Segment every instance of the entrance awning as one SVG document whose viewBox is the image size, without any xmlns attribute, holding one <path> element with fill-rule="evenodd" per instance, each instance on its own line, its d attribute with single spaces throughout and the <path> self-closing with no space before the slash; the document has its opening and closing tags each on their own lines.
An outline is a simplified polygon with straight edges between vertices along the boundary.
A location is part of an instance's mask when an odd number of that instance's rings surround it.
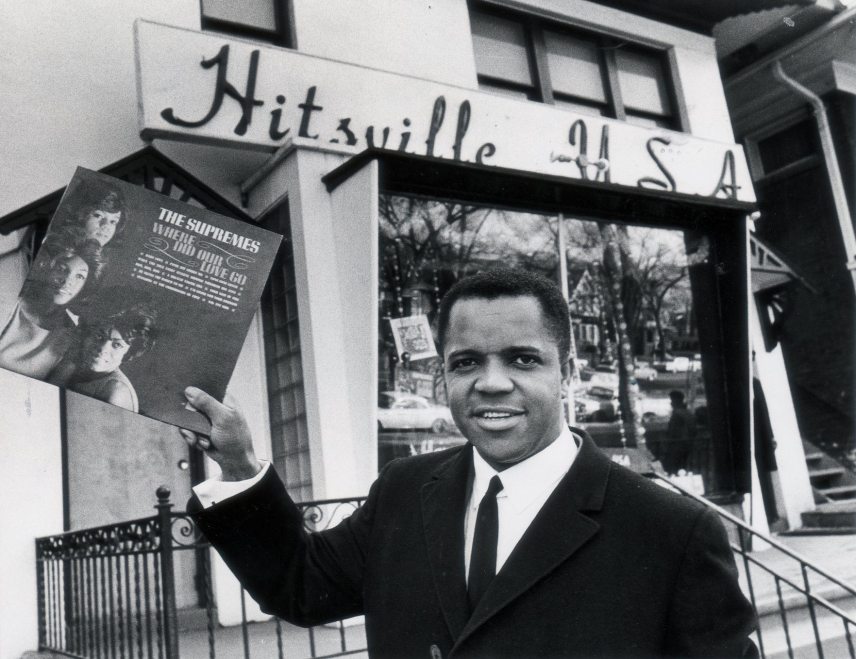
<svg viewBox="0 0 856 659">
<path fill-rule="evenodd" d="M 99 171 L 147 188 L 179 200 L 195 205 L 247 222 L 253 221 L 246 213 L 151 146 L 147 146 L 123 159 L 104 167 Z M 15 230 L 31 224 L 41 222 L 45 224 L 50 220 L 65 190 L 63 187 L 0 218 L 0 234 L 6 235 Z"/>
</svg>

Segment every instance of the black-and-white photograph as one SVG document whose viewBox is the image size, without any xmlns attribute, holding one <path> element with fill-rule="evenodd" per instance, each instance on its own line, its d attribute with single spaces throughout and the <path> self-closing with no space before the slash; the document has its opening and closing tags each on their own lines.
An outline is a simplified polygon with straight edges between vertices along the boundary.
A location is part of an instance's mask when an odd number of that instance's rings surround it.
<svg viewBox="0 0 856 659">
<path fill-rule="evenodd" d="M 856 0 L 202 0 L 1 2 L 0 229 L 0 538 L 0 659 L 159 657 L 445 658 L 856 657 Z"/>
</svg>

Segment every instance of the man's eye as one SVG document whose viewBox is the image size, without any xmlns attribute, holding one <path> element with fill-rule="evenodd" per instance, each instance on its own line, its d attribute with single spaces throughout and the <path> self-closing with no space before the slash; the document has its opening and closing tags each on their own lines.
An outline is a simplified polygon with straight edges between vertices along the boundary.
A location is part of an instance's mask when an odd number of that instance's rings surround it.
<svg viewBox="0 0 856 659">
<path fill-rule="evenodd" d="M 536 364 L 540 363 L 538 358 L 534 356 L 530 355 L 519 355 L 514 358 L 514 363 L 526 366 L 536 365 Z"/>
<path fill-rule="evenodd" d="M 450 365 L 450 370 L 459 370 L 469 368 L 476 364 L 476 360 L 471 358 L 464 358 L 462 359 L 454 360 Z"/>
</svg>

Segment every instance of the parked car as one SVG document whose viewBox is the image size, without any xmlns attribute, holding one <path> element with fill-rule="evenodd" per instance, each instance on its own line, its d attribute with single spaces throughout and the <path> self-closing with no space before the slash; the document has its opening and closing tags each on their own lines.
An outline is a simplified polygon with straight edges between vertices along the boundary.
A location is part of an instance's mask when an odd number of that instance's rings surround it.
<svg viewBox="0 0 856 659">
<path fill-rule="evenodd" d="M 654 367 L 647 363 L 639 363 L 634 370 L 634 374 L 637 380 L 643 380 L 649 382 L 656 380 L 658 376 L 658 372 Z"/>
<path fill-rule="evenodd" d="M 590 386 L 595 386 L 608 387 L 617 390 L 619 381 L 619 376 L 617 372 L 613 367 L 607 366 L 598 366 L 594 371 L 589 381 Z"/>
<path fill-rule="evenodd" d="M 644 422 L 649 422 L 659 417 L 667 420 L 672 414 L 671 402 L 668 397 L 652 397 L 641 395 L 637 399 L 637 410 L 640 417 Z"/>
<path fill-rule="evenodd" d="M 455 426 L 448 406 L 434 404 L 424 397 L 409 393 L 388 391 L 381 393 L 379 397 L 378 420 L 378 430 L 428 430 L 438 434 L 447 432 Z"/>
<path fill-rule="evenodd" d="M 676 356 L 670 361 L 666 363 L 665 370 L 670 373 L 681 373 L 689 371 L 691 368 L 691 361 L 689 357 L 683 356 Z"/>
</svg>

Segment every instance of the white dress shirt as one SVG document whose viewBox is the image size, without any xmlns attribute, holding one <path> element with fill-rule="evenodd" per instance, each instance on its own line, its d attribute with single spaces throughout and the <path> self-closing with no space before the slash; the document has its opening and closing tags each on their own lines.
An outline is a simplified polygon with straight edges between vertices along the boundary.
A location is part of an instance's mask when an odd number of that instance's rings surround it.
<svg viewBox="0 0 856 659">
<path fill-rule="evenodd" d="M 473 450 L 474 480 L 465 518 L 465 569 L 468 578 L 476 522 L 479 505 L 493 476 L 498 474 L 504 487 L 497 495 L 498 523 L 498 536 L 496 574 L 498 573 L 519 541 L 560 481 L 570 468 L 577 454 L 578 449 L 572 432 L 564 425 L 563 430 L 556 440 L 536 454 L 500 472 L 493 469 L 479 454 L 477 450 Z"/>
<path fill-rule="evenodd" d="M 578 451 L 574 436 L 564 425 L 559 437 L 544 449 L 519 463 L 500 472 L 495 471 L 479 454 L 477 450 L 473 450 L 474 478 L 465 518 L 465 569 L 468 577 L 478 508 L 492 477 L 499 474 L 504 488 L 497 496 L 498 518 L 497 574 L 519 541 L 560 481 L 570 468 Z M 270 466 L 269 462 L 261 460 L 262 470 L 253 478 L 240 481 L 224 481 L 219 474 L 193 487 L 194 492 L 204 509 L 248 489 L 262 479 Z"/>
<path fill-rule="evenodd" d="M 221 474 L 216 475 L 197 485 L 192 488 L 203 507 L 208 508 L 221 501 L 247 490 L 262 479 L 270 467 L 270 463 L 264 460 L 258 460 L 263 468 L 253 478 L 237 481 L 224 481 Z"/>
</svg>

